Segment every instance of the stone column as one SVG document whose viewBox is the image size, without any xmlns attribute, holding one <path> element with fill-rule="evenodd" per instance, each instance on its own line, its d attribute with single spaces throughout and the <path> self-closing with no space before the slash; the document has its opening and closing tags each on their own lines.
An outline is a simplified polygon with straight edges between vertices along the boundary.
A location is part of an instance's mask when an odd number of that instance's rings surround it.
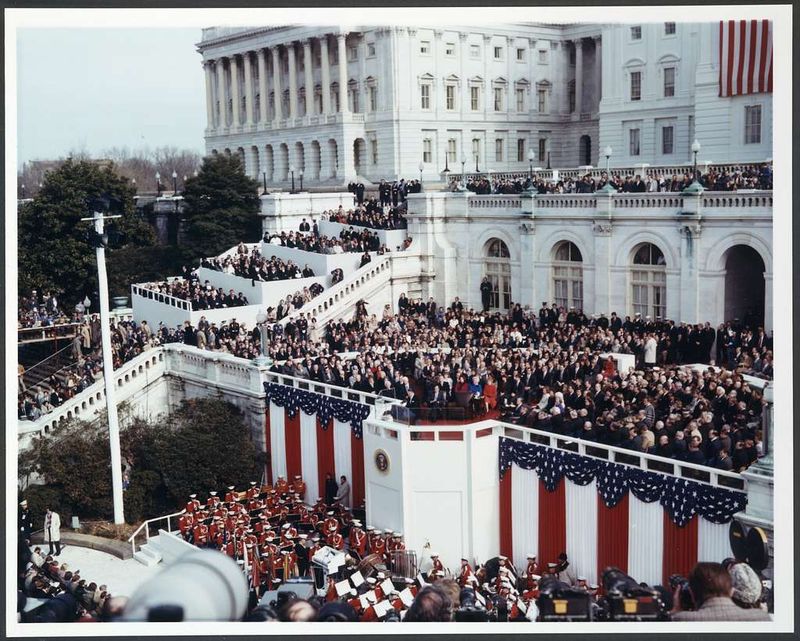
<svg viewBox="0 0 800 641">
<path fill-rule="evenodd" d="M 215 128 L 214 108 L 213 89 L 213 61 L 206 61 L 203 66 L 205 73 L 206 96 L 207 108 L 207 129 L 211 130 Z"/>
<path fill-rule="evenodd" d="M 240 125 L 240 96 L 239 89 L 238 66 L 236 56 L 232 56 L 230 59 L 231 81 L 232 113 L 232 126 L 237 129 Z"/>
<path fill-rule="evenodd" d="M 321 64 L 321 81 L 322 103 L 322 113 L 327 116 L 332 113 L 331 108 L 330 79 L 329 45 L 327 33 L 320 38 Z"/>
<path fill-rule="evenodd" d="M 297 87 L 296 52 L 294 42 L 287 44 L 288 70 L 289 100 L 289 112 L 288 116 L 291 121 L 297 117 Z"/>
<path fill-rule="evenodd" d="M 271 49 L 272 53 L 273 71 L 273 83 L 274 105 L 274 110 L 275 120 L 279 121 L 283 119 L 282 110 L 282 96 L 280 75 L 281 73 L 279 58 L 280 60 L 280 51 L 278 46 L 276 46 Z"/>
<path fill-rule="evenodd" d="M 469 46 L 467 42 L 468 33 L 458 33 L 459 42 L 458 46 L 459 66 L 459 75 L 460 83 L 457 90 L 460 91 L 460 118 L 463 120 L 470 111 L 470 87 L 465 74 L 465 62 L 469 53 Z M 464 153 L 468 152 L 463 145 L 463 135 L 462 138 L 462 146 L 459 152 Z M 457 159 L 460 163 L 460 154 Z"/>
<path fill-rule="evenodd" d="M 310 116 L 315 114 L 315 101 L 312 64 L 311 39 L 306 39 L 303 43 L 305 85 L 306 107 L 306 116 Z"/>
<path fill-rule="evenodd" d="M 268 97 L 267 82 L 266 49 L 262 49 L 257 52 L 257 56 L 259 73 L 259 93 L 260 97 L 259 104 L 259 115 L 262 126 L 265 124 L 268 118 Z"/>
<path fill-rule="evenodd" d="M 347 34 L 345 32 L 337 34 L 338 55 L 339 79 L 340 113 L 344 114 L 348 112 L 348 99 L 347 95 L 348 87 L 347 59 L 346 42 L 346 38 Z"/>
<path fill-rule="evenodd" d="M 250 52 L 246 52 L 243 56 L 245 83 L 245 94 L 246 98 L 245 109 L 245 124 L 251 127 L 254 123 L 254 112 L 253 107 L 255 91 L 254 93 L 252 66 Z"/>
<path fill-rule="evenodd" d="M 492 38 L 488 35 L 483 35 L 483 62 L 484 91 L 483 106 L 484 118 L 488 118 L 490 113 L 493 109 L 493 86 L 489 69 L 493 53 L 490 51 Z M 486 151 L 484 161 L 484 171 L 488 166 L 488 153 Z"/>
<path fill-rule="evenodd" d="M 594 36 L 595 50 L 595 66 L 594 70 L 595 76 L 595 89 L 597 101 L 597 106 L 596 110 L 599 111 L 599 105 L 602 98 L 602 40 L 601 36 Z"/>
<path fill-rule="evenodd" d="M 582 40 L 580 38 L 574 41 L 576 58 L 575 69 L 575 110 L 578 121 L 582 112 L 583 86 L 583 47 Z"/>
<path fill-rule="evenodd" d="M 228 100 L 225 79 L 224 62 L 225 58 L 221 58 L 216 61 L 217 79 L 217 100 L 219 104 L 218 127 L 228 127 L 228 119 L 227 108 Z"/>
</svg>

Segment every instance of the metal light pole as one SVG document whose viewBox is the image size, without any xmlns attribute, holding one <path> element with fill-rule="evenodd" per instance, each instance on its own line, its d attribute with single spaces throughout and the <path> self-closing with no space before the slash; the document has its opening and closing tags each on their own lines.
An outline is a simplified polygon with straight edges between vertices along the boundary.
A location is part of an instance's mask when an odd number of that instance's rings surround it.
<svg viewBox="0 0 800 641">
<path fill-rule="evenodd" d="M 157 197 L 161 197 L 161 192 L 160 173 L 156 171 L 155 177 L 157 185 Z"/>
<path fill-rule="evenodd" d="M 115 524 L 124 524 L 123 481 L 119 430 L 113 371 L 113 362 L 110 332 L 109 299 L 107 277 L 105 261 L 105 250 L 102 243 L 97 243 L 96 254 L 98 273 L 98 286 L 100 310 L 103 363 L 111 463 L 114 516 Z M 84 218 L 80 220 L 93 220 L 96 233 L 102 238 L 105 219 L 120 218 L 118 215 L 106 216 L 101 212 L 95 211 L 92 218 Z"/>
<path fill-rule="evenodd" d="M 268 193 L 267 189 L 266 174 L 265 172 L 262 172 L 263 182 L 263 191 L 262 195 L 267 195 Z"/>
<path fill-rule="evenodd" d="M 26 189 L 25 184 L 21 184 L 21 189 L 22 199 L 25 199 L 26 195 Z"/>
<path fill-rule="evenodd" d="M 478 163 L 479 159 L 479 153 L 477 152 L 475 152 L 475 164 L 476 162 L 475 170 L 476 174 L 479 174 L 479 167 Z"/>
<path fill-rule="evenodd" d="M 609 145 L 604 148 L 603 153 L 605 157 L 606 161 L 606 184 L 598 191 L 606 193 L 615 193 L 616 190 L 611 183 L 610 168 L 609 162 L 613 151 L 612 147 Z"/>
<path fill-rule="evenodd" d="M 301 169 L 299 172 L 300 189 L 299 190 L 301 193 L 303 190 L 303 183 L 304 171 Z"/>
<path fill-rule="evenodd" d="M 183 191 L 185 194 L 186 184 L 189 176 L 185 175 L 184 174 L 183 179 L 184 183 L 183 187 Z"/>
<path fill-rule="evenodd" d="M 421 160 L 418 166 L 418 167 L 420 175 L 420 179 L 419 181 L 421 186 L 422 182 L 422 176 L 424 168 L 424 164 Z"/>
<path fill-rule="evenodd" d="M 265 325 L 268 318 L 266 314 L 263 310 L 260 310 L 256 316 L 256 320 L 260 333 L 260 354 L 254 361 L 258 366 L 269 367 L 272 365 L 272 361 L 269 355 Z"/>
<path fill-rule="evenodd" d="M 529 149 L 528 157 L 529 163 L 529 179 L 532 185 L 533 181 L 533 162 L 535 157 L 534 153 L 532 149 Z"/>
<path fill-rule="evenodd" d="M 177 195 L 177 173 L 174 169 L 172 173 L 173 185 L 173 197 Z"/>
<path fill-rule="evenodd" d="M 466 183 L 465 170 L 466 157 L 464 153 L 462 153 L 461 158 L 461 163 L 462 167 L 461 178 L 462 182 Z"/>
<path fill-rule="evenodd" d="M 294 194 L 295 192 L 295 188 L 294 175 L 295 169 L 294 165 L 290 165 L 289 169 L 291 174 L 291 189 L 290 193 Z"/>
<path fill-rule="evenodd" d="M 691 148 L 693 155 L 693 182 L 697 182 L 697 169 L 696 171 L 697 163 L 697 155 L 701 148 L 699 141 L 695 139 L 692 144 Z"/>
<path fill-rule="evenodd" d="M 137 193 L 137 186 L 136 179 L 134 178 L 132 178 L 132 186 L 134 190 L 134 193 Z"/>
</svg>

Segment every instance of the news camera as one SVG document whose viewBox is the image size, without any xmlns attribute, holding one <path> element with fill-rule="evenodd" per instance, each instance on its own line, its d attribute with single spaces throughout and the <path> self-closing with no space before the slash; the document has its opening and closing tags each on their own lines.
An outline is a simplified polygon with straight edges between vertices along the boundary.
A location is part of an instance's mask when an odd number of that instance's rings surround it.
<svg viewBox="0 0 800 641">
<path fill-rule="evenodd" d="M 537 621 L 552 622 L 593 621 L 593 615 L 590 596 L 587 592 L 574 588 L 552 575 L 546 575 L 539 580 L 539 597 L 536 602 L 539 612 Z"/>
<path fill-rule="evenodd" d="M 454 620 L 457 622 L 487 622 L 490 620 L 488 611 L 478 604 L 476 599 L 475 592 L 472 588 L 463 588 L 460 594 L 460 607 L 454 611 Z"/>
<path fill-rule="evenodd" d="M 603 619 L 611 621 L 666 621 L 670 619 L 668 606 L 661 590 L 637 582 L 631 577 L 617 568 L 609 567 L 602 572 L 602 580 L 605 596 L 603 605 Z"/>
</svg>

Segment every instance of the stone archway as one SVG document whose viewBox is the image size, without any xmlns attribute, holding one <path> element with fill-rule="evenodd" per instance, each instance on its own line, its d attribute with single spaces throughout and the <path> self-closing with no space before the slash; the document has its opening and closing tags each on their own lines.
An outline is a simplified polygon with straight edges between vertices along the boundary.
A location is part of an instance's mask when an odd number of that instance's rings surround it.
<svg viewBox="0 0 800 641">
<path fill-rule="evenodd" d="M 263 167 L 262 171 L 266 173 L 267 180 L 272 181 L 274 180 L 274 174 L 275 170 L 274 161 L 274 154 L 272 145 L 266 145 L 264 150 L 265 154 L 264 157 Z"/>
<path fill-rule="evenodd" d="M 309 178 L 313 180 L 319 180 L 321 175 L 322 162 L 320 143 L 315 140 L 311 142 L 311 152 L 309 168 Z"/>
<path fill-rule="evenodd" d="M 587 135 L 582 135 L 579 140 L 579 165 L 587 166 L 592 164 L 591 159 L 591 138 Z"/>
<path fill-rule="evenodd" d="M 278 160 L 276 164 L 276 182 L 285 182 L 288 180 L 289 164 L 289 156 L 288 145 L 282 142 L 279 148 Z"/>
<path fill-rule="evenodd" d="M 765 314 L 766 289 L 764 276 L 765 270 L 765 264 L 761 255 L 754 248 L 744 245 L 735 245 L 726 251 L 725 258 L 724 313 L 724 320 L 732 320 L 737 319 L 742 323 L 751 327 L 764 326 Z"/>
<path fill-rule="evenodd" d="M 353 156 L 354 168 L 357 175 L 362 176 L 366 166 L 366 158 L 367 154 L 366 149 L 366 141 L 362 138 L 356 138 L 353 143 Z"/>
<path fill-rule="evenodd" d="M 328 142 L 329 167 L 330 171 L 329 177 L 334 178 L 339 174 L 339 160 L 338 145 L 335 139 L 329 139 Z"/>
</svg>

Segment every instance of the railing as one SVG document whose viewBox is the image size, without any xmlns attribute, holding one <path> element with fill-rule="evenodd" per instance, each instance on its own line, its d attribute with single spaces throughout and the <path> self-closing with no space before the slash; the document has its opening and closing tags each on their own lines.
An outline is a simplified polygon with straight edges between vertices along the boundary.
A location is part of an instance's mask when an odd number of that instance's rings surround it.
<svg viewBox="0 0 800 641">
<path fill-rule="evenodd" d="M 520 208 L 522 204 L 521 197 L 512 195 L 478 195 L 470 197 L 468 203 L 469 207 L 477 209 L 486 208 Z"/>
<path fill-rule="evenodd" d="M 69 365 L 63 365 L 55 372 L 42 374 L 42 370 L 48 365 L 53 363 L 55 359 L 61 360 L 67 351 L 72 350 L 73 345 L 68 345 L 27 369 L 23 375 L 23 380 L 27 386 L 35 386 L 50 376 L 56 374 Z"/>
<path fill-rule="evenodd" d="M 284 325 L 291 319 L 295 319 L 302 313 L 318 318 L 318 327 L 322 328 L 327 320 L 327 312 L 338 313 L 345 311 L 341 308 L 337 308 L 337 303 L 352 293 L 360 290 L 365 286 L 369 284 L 377 277 L 388 271 L 391 276 L 390 254 L 384 254 L 380 260 L 375 260 L 360 268 L 313 299 L 281 320 L 279 324 Z"/>
<path fill-rule="evenodd" d="M 144 530 L 145 536 L 145 545 L 150 539 L 150 527 L 151 525 L 165 521 L 167 532 L 172 532 L 171 523 L 171 519 L 182 515 L 185 513 L 185 509 L 179 512 L 173 513 L 165 516 L 157 517 L 144 521 L 134 533 L 128 538 L 128 542 L 131 544 L 132 554 L 136 553 L 136 539 Z"/>
<path fill-rule="evenodd" d="M 40 342 L 46 340 L 55 340 L 73 338 L 77 335 L 78 329 L 81 325 L 80 323 L 66 323 L 62 324 L 49 326 L 18 329 L 18 343 Z"/>
<path fill-rule="evenodd" d="M 613 201 L 615 206 L 621 208 L 653 208 L 657 207 L 670 208 L 679 208 L 683 207 L 683 198 L 681 194 L 676 192 L 657 192 L 653 193 L 620 193 L 612 195 Z"/>
<path fill-rule="evenodd" d="M 381 404 L 390 405 L 402 404 L 399 400 L 385 397 L 375 394 L 329 384 L 272 372 L 265 372 L 265 381 L 295 388 L 361 403 L 373 407 L 380 406 Z"/>
<path fill-rule="evenodd" d="M 192 306 L 191 302 L 171 295 L 158 292 L 143 286 L 135 284 L 131 286 L 132 295 L 157 302 L 169 305 L 185 311 L 192 312 Z"/>
<path fill-rule="evenodd" d="M 724 192 L 707 192 L 702 195 L 702 207 L 713 208 L 767 207 L 771 208 L 773 205 L 772 191 L 754 190 L 752 191 Z"/>
<path fill-rule="evenodd" d="M 597 198 L 590 194 L 549 194 L 545 195 L 535 195 L 533 207 L 538 208 L 596 208 L 597 204 Z"/>
</svg>

